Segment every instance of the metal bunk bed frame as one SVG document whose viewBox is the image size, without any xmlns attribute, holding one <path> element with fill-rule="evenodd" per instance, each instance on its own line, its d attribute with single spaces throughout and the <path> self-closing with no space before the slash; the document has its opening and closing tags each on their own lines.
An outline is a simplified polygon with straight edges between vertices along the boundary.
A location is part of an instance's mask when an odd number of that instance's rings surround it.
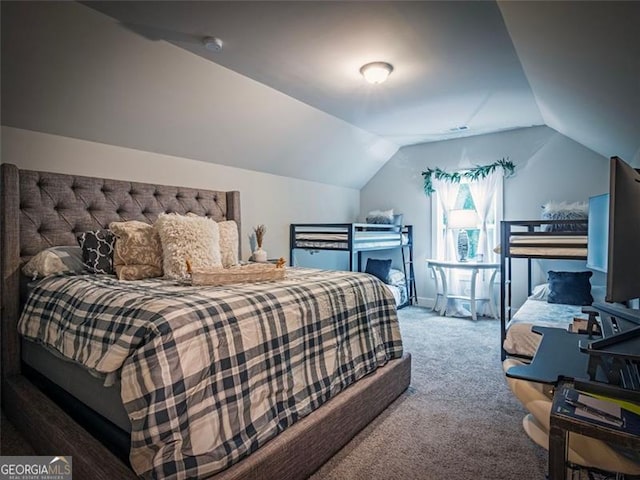
<svg viewBox="0 0 640 480">
<path fill-rule="evenodd" d="M 503 347 L 506 336 L 506 325 L 511 320 L 512 284 L 512 258 L 527 258 L 527 291 L 530 296 L 532 289 L 532 260 L 536 259 L 555 260 L 586 260 L 586 256 L 566 255 L 543 255 L 515 253 L 511 251 L 511 238 L 519 236 L 545 237 L 562 236 L 585 236 L 587 231 L 558 231 L 548 232 L 538 230 L 544 225 L 569 225 L 573 224 L 580 225 L 586 224 L 587 220 L 544 220 L 522 221 L 501 221 L 500 253 L 500 286 L 501 360 L 506 359 L 506 353 Z M 551 248 L 571 248 L 565 243 L 558 243 L 548 242 L 543 246 Z M 540 243 L 518 243 L 517 247 L 539 247 Z M 526 229 L 514 232 L 513 227 Z"/>
<path fill-rule="evenodd" d="M 293 252 L 295 248 L 311 250 L 349 251 L 349 271 L 362 271 L 362 252 L 384 250 L 391 250 L 400 249 L 407 293 L 407 302 L 399 307 L 402 307 L 417 303 L 417 294 L 415 282 L 415 274 L 413 261 L 413 225 L 407 225 L 400 226 L 389 224 L 342 223 L 327 224 L 290 224 L 290 259 L 293 265 Z M 304 229 L 304 234 L 320 234 L 327 233 L 327 229 L 334 229 L 347 234 L 346 241 L 343 239 L 334 241 L 334 246 L 296 247 L 297 234 L 300 229 Z M 397 232 L 399 243 L 395 246 L 382 245 L 378 246 L 368 246 L 360 248 L 354 240 L 358 231 L 366 231 L 368 230 L 387 231 L 391 233 Z M 403 243 L 402 239 L 406 234 L 407 242 Z M 329 246 L 332 241 L 325 241 Z M 346 242 L 346 247 L 340 246 Z"/>
</svg>

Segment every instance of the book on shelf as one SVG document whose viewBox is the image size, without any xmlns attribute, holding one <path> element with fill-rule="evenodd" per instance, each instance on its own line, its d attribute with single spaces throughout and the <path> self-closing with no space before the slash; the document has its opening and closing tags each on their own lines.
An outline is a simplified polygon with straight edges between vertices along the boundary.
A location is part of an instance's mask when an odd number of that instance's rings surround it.
<svg viewBox="0 0 640 480">
<path fill-rule="evenodd" d="M 636 435 L 640 435 L 640 415 L 638 412 L 640 406 L 629 402 L 622 402 L 616 399 L 601 396 L 597 396 L 568 387 L 563 387 L 561 394 L 562 396 L 561 401 L 555 405 L 556 412 L 577 418 L 595 422 L 608 427 L 622 430 Z"/>
</svg>

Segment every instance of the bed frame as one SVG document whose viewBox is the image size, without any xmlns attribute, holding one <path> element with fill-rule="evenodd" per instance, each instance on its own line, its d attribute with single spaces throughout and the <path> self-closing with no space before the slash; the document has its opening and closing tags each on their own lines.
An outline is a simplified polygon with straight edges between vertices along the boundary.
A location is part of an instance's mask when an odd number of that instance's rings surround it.
<svg viewBox="0 0 640 480">
<path fill-rule="evenodd" d="M 500 289 L 501 355 L 502 360 L 506 359 L 507 354 L 503 346 L 506 336 L 506 327 L 512 315 L 512 258 L 522 258 L 527 260 L 527 291 L 530 296 L 533 287 L 532 264 L 532 259 L 579 260 L 586 260 L 586 256 L 575 252 L 584 250 L 587 246 L 579 239 L 586 235 L 587 219 L 583 220 L 543 220 L 521 221 L 501 221 Z M 586 227 L 583 231 L 557 231 L 545 232 L 543 226 L 573 225 Z M 545 242 L 521 243 L 515 244 L 513 240 L 519 237 L 537 238 Z M 553 238 L 566 237 L 576 237 L 576 243 L 556 242 Z M 518 253 L 516 247 L 527 247 L 532 250 L 528 253 Z M 554 253 L 549 253 L 548 249 L 554 249 Z"/>
<path fill-rule="evenodd" d="M 413 255 L 413 225 L 342 223 L 326 223 L 322 224 L 290 224 L 290 258 L 293 266 L 295 249 L 304 250 L 318 250 L 341 251 L 348 253 L 350 271 L 362 272 L 362 252 L 368 252 L 386 250 L 399 250 L 402 258 L 401 263 L 405 279 L 405 286 L 407 294 L 407 301 L 397 307 L 400 308 L 417 303 L 417 293 L 416 288 Z M 317 245 L 305 247 L 301 235 L 322 235 L 327 233 L 341 235 L 340 240 L 326 240 Z M 358 235 L 374 229 L 384 235 L 385 239 L 363 241 L 364 243 L 357 241 Z M 389 239 L 388 235 L 396 238 Z"/>
<path fill-rule="evenodd" d="M 88 230 L 107 227 L 111 221 L 141 220 L 151 224 L 161 212 L 192 213 L 210 216 L 216 221 L 235 220 L 240 231 L 240 192 L 219 192 L 17 169 L 16 165 L 2 164 L 0 170 L 0 267 L 2 278 L 0 289 L 1 387 L 2 408 L 9 419 L 40 455 L 68 455 L 73 457 L 74 479 L 133 479 L 135 475 L 132 470 L 32 383 L 23 373 L 17 324 L 21 309 L 21 267 L 29 258 L 49 246 L 76 245 L 76 234 Z M 261 478 L 277 478 L 283 480 L 304 479 L 310 475 L 401 394 L 409 386 L 411 361 L 408 353 L 353 385 L 319 409 L 295 424 L 258 450 L 230 468 L 212 477 L 217 480 L 257 480 Z"/>
</svg>

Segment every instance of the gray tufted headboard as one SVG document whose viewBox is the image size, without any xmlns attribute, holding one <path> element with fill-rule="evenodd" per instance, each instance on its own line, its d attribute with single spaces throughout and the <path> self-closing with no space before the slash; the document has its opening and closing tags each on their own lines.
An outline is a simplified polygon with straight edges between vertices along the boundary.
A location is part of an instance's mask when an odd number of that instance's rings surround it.
<svg viewBox="0 0 640 480">
<path fill-rule="evenodd" d="M 236 220 L 240 233 L 240 196 L 238 191 L 224 192 L 195 189 L 25 170 L 19 170 L 15 165 L 1 164 L 1 174 L 0 239 L 1 243 L 0 265 L 2 273 L 0 296 L 2 327 L 2 375 L 19 373 L 19 348 L 16 327 L 19 314 L 19 290 L 20 270 L 21 264 L 45 248 L 62 245 L 77 245 L 76 236 L 80 232 L 107 227 L 113 221 L 139 220 L 152 224 L 160 213 L 194 213 L 208 216 L 217 221 Z"/>
</svg>

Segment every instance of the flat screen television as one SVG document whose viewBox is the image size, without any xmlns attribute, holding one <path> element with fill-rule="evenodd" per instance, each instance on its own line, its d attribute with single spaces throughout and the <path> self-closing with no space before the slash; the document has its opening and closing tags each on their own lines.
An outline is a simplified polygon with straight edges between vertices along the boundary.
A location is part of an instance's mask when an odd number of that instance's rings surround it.
<svg viewBox="0 0 640 480">
<path fill-rule="evenodd" d="M 606 302 L 626 302 L 633 299 L 640 298 L 640 173 L 626 163 L 618 157 L 612 157 L 610 161 L 610 189 L 609 194 L 607 262 L 606 267 L 607 275 Z"/>
</svg>

